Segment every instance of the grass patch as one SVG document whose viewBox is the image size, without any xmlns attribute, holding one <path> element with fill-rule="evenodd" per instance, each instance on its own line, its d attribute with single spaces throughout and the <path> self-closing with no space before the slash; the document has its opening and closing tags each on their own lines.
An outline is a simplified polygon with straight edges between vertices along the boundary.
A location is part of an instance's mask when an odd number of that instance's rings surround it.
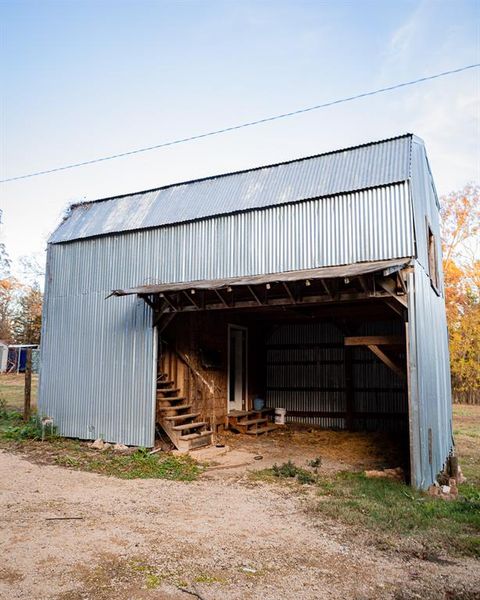
<svg viewBox="0 0 480 600">
<path fill-rule="evenodd" d="M 151 478 L 185 481 L 195 480 L 202 470 L 202 466 L 189 456 L 175 456 L 170 454 L 158 453 L 153 455 L 146 449 L 140 449 L 119 453 L 111 449 L 104 451 L 93 450 L 86 442 L 62 438 L 50 433 L 49 426 L 45 433 L 45 441 L 41 442 L 41 425 L 37 416 L 33 414 L 29 421 L 25 423 L 20 414 L 6 409 L 4 404 L 0 402 L 0 447 L 15 452 L 19 451 L 35 462 L 42 464 L 54 464 L 69 468 L 99 473 L 124 479 Z"/>
<path fill-rule="evenodd" d="M 203 468 L 195 460 L 188 456 L 159 455 L 161 454 L 150 455 L 146 449 L 139 449 L 130 454 L 119 455 L 110 450 L 106 451 L 101 455 L 81 464 L 77 464 L 76 467 L 95 472 L 124 479 L 133 479 L 140 478 L 145 479 L 152 478 L 182 481 L 194 481 Z M 70 462 L 75 457 L 66 457 Z M 61 459 L 56 463 L 61 464 Z"/>
<path fill-rule="evenodd" d="M 7 407 L 11 410 L 21 411 L 23 409 L 24 395 L 24 389 L 25 375 L 22 373 L 14 373 L 12 374 L 0 373 L 0 398 L 4 400 Z M 32 409 L 36 407 L 38 380 L 38 375 L 33 373 L 32 378 L 31 403 Z"/>
<path fill-rule="evenodd" d="M 317 483 L 320 497 L 311 511 L 375 533 L 414 538 L 427 543 L 430 548 L 445 549 L 453 549 L 459 553 L 480 557 L 480 493 L 474 486 L 468 485 L 460 486 L 460 496 L 458 500 L 449 502 L 430 497 L 398 482 L 386 479 L 370 479 L 359 473 L 341 473 L 333 477 L 319 479 Z"/>
</svg>

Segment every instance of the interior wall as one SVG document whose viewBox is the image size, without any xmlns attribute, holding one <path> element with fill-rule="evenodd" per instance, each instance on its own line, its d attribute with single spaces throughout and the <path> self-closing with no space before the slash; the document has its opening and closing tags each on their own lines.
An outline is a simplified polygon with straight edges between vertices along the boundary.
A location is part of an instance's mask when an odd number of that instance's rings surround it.
<svg viewBox="0 0 480 600">
<path fill-rule="evenodd" d="M 350 425 L 353 429 L 371 431 L 406 431 L 408 424 L 408 406 L 405 381 L 395 374 L 365 347 L 346 348 L 344 344 L 345 333 L 331 322 L 313 322 L 305 324 L 289 324 L 279 327 L 270 337 L 267 342 L 267 401 L 270 406 L 287 408 L 287 421 L 318 425 L 326 428 L 345 429 L 349 428 L 347 413 L 348 390 L 351 389 L 354 417 Z M 359 323 L 354 335 L 398 335 L 403 333 L 403 324 L 399 321 Z M 347 376 L 346 364 L 347 352 L 351 352 L 351 377 Z"/>
<path fill-rule="evenodd" d="M 185 313 L 176 317 L 163 336 L 191 361 L 198 373 L 206 380 L 213 390 L 205 404 L 194 406 L 210 421 L 219 426 L 226 421 L 228 396 L 228 324 L 238 324 L 248 329 L 248 409 L 257 394 L 265 398 L 268 406 L 285 408 L 291 413 L 287 420 L 336 429 L 352 429 L 370 431 L 408 431 L 408 408 L 406 384 L 365 347 L 344 348 L 345 333 L 331 322 L 322 321 L 278 324 L 266 312 L 263 319 L 246 311 L 207 311 L 203 313 Z M 405 331 L 401 320 L 375 322 L 358 322 L 354 335 L 400 335 Z M 351 383 L 353 407 L 358 416 L 351 422 L 347 422 L 347 387 L 345 364 L 347 351 L 351 356 Z M 217 353 L 219 362 L 215 369 L 202 366 L 201 350 Z M 294 412 L 311 413 L 300 416 Z"/>
<path fill-rule="evenodd" d="M 194 408 L 202 411 L 205 418 L 219 426 L 225 423 L 228 399 L 228 324 L 239 325 L 248 329 L 248 344 L 247 359 L 248 363 L 247 396 L 247 408 L 251 408 L 254 395 L 262 394 L 265 389 L 264 352 L 265 327 L 246 312 L 222 311 L 207 311 L 202 313 L 186 313 L 177 316 L 161 337 L 165 339 L 170 347 L 174 347 L 182 354 L 187 356 L 194 368 L 209 385 L 213 391 L 203 405 L 197 404 L 194 395 L 190 398 L 194 403 Z M 201 350 L 218 355 L 219 363 L 213 368 L 206 368 L 202 363 Z M 178 382 L 183 391 L 183 383 Z"/>
</svg>

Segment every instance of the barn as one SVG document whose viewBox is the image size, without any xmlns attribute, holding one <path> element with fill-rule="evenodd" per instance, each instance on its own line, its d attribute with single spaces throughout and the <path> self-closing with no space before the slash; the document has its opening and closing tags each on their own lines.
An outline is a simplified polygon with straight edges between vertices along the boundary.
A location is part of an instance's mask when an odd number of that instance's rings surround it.
<svg viewBox="0 0 480 600">
<path fill-rule="evenodd" d="M 250 435 L 269 434 L 271 409 L 283 409 L 287 421 L 340 430 L 385 431 L 405 436 L 411 484 L 423 490 L 433 482 L 453 451 L 450 379 L 439 225 L 439 205 L 423 141 L 412 134 L 281 163 L 73 205 L 49 240 L 42 335 L 39 411 L 55 419 L 60 435 L 153 447 L 157 428 L 163 428 L 178 448 L 189 449 L 211 443 L 215 433 L 228 425 Z"/>
</svg>

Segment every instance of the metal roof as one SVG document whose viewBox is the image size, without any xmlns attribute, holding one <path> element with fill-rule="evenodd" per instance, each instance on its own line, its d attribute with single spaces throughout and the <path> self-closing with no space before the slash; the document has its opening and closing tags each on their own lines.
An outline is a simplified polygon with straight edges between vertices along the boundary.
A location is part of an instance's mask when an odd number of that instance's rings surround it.
<svg viewBox="0 0 480 600">
<path fill-rule="evenodd" d="M 176 184 L 142 192 L 73 205 L 68 215 L 52 235 L 49 242 L 57 243 L 110 234 L 151 228 L 187 222 L 223 214 L 240 212 L 383 186 L 408 180 L 410 176 L 410 165 L 412 134 L 406 134 L 398 137 L 273 165 Z"/>
</svg>

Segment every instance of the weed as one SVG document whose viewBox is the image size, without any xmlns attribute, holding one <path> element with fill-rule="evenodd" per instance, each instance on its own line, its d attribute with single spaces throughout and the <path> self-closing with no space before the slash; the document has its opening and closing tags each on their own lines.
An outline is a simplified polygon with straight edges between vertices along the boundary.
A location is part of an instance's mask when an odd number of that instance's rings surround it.
<svg viewBox="0 0 480 600">
<path fill-rule="evenodd" d="M 279 478 L 295 478 L 301 485 L 314 483 L 316 480 L 315 476 L 310 472 L 297 466 L 293 462 L 289 460 L 281 465 L 274 464 L 271 470 L 272 476 Z"/>
<path fill-rule="evenodd" d="M 317 469 L 321 467 L 322 463 L 322 458 L 319 456 L 314 459 L 307 461 L 307 465 L 312 468 Z"/>
<path fill-rule="evenodd" d="M 41 419 L 36 415 L 32 415 L 28 421 L 22 424 L 14 425 L 10 425 L 5 428 L 3 432 L 3 437 L 10 440 L 19 441 L 29 439 L 34 440 L 38 440 L 42 439 L 42 430 Z M 55 427 L 53 433 L 49 427 L 45 432 L 45 439 L 51 438 L 56 436 Z M 12 421 L 18 419 L 18 417 L 11 417 Z"/>
</svg>

